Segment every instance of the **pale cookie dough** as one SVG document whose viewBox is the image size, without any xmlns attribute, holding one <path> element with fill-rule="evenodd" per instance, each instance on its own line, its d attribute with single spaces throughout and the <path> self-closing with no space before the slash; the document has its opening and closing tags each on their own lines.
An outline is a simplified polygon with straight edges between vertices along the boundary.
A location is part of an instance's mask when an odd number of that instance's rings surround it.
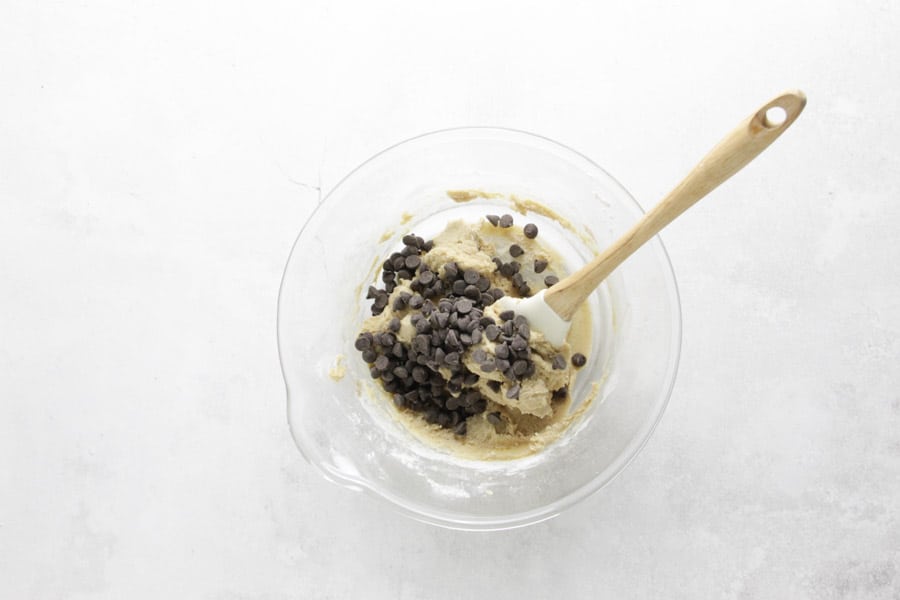
<svg viewBox="0 0 900 600">
<path fill-rule="evenodd" d="M 559 257 L 536 238 L 525 237 L 521 226 L 500 227 L 496 218 L 475 223 L 453 221 L 429 243 L 412 235 L 404 237 L 405 253 L 395 253 L 383 263 L 385 289 L 369 288 L 373 316 L 366 320 L 356 344 L 373 375 L 397 405 L 398 416 L 418 438 L 471 458 L 507 458 L 532 453 L 560 434 L 570 421 L 568 392 L 578 371 L 570 361 L 574 352 L 589 353 L 590 314 L 584 307 L 575 315 L 568 340 L 560 347 L 552 346 L 539 331 L 531 331 L 524 318 L 510 319 L 509 313 L 502 316 L 492 302 L 497 295 L 531 295 L 546 287 L 544 278 L 565 277 Z"/>
</svg>

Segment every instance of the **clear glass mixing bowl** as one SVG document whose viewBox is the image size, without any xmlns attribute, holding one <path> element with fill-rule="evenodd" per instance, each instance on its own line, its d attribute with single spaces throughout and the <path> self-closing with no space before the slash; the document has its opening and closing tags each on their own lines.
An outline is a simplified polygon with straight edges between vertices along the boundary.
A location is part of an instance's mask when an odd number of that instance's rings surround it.
<svg viewBox="0 0 900 600">
<path fill-rule="evenodd" d="M 454 218 L 478 219 L 489 213 L 512 212 L 509 198 L 536 200 L 570 222 L 571 230 L 541 213 L 515 214 L 517 224 L 537 222 L 542 240 L 558 250 L 571 270 L 587 262 L 596 251 L 612 242 L 641 216 L 643 210 L 620 184 L 585 156 L 552 140 L 524 132 L 494 128 L 459 128 L 422 135 L 388 148 L 362 164 L 334 187 L 300 231 L 286 266 L 278 302 L 278 348 L 287 389 L 289 426 L 299 450 L 327 479 L 385 500 L 415 519 L 451 528 L 484 530 L 512 528 L 548 519 L 609 483 L 632 460 L 648 439 L 663 413 L 676 376 L 681 340 L 680 308 L 675 278 L 662 242 L 654 238 L 625 262 L 590 299 L 593 349 L 571 392 L 572 410 L 592 398 L 582 416 L 556 441 L 535 454 L 514 460 L 476 461 L 441 452 L 414 438 L 395 418 L 389 397 L 378 395 L 368 371 L 352 344 L 368 309 L 365 289 L 376 280 L 381 260 L 400 245 L 400 237 L 411 231 L 428 238 Z M 446 191 L 474 189 L 503 195 L 461 203 L 451 200 Z"/>
</svg>

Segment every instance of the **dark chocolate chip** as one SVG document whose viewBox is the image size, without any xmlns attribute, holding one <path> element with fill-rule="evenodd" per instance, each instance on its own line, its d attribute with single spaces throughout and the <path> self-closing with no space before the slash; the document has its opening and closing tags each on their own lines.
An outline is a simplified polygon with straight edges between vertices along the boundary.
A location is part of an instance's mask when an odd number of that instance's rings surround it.
<svg viewBox="0 0 900 600">
<path fill-rule="evenodd" d="M 465 436 L 467 432 L 467 421 L 462 421 L 454 428 L 454 432 L 456 435 Z"/>
<path fill-rule="evenodd" d="M 458 267 L 455 262 L 453 262 L 444 264 L 444 277 L 448 279 L 452 280 L 456 278 L 458 274 Z"/>
<path fill-rule="evenodd" d="M 583 367 L 586 363 L 586 357 L 581 353 L 576 353 L 572 355 L 571 360 L 572 364 L 577 368 Z"/>
<path fill-rule="evenodd" d="M 459 348 L 460 344 L 457 332 L 451 329 L 447 332 L 445 340 L 446 345 L 450 348 Z"/>
<path fill-rule="evenodd" d="M 524 283 L 516 289 L 521 297 L 531 297 L 531 287 L 526 283 Z"/>
<path fill-rule="evenodd" d="M 509 348 L 506 343 L 502 343 L 497 345 L 495 349 L 495 354 L 498 358 L 503 359 L 507 359 L 509 356 Z"/>
<path fill-rule="evenodd" d="M 505 310 L 507 311 L 502 311 L 499 315 L 500 319 L 504 321 L 508 321 L 512 320 L 515 316 L 515 315 L 514 311 L 510 310 Z"/>
<path fill-rule="evenodd" d="M 481 275 L 476 271 L 471 269 L 464 270 L 463 277 L 464 281 L 468 284 L 473 285 L 477 283 Z"/>
<path fill-rule="evenodd" d="M 502 289 L 498 288 L 491 288 L 490 293 L 494 298 L 496 300 L 502 298 L 505 294 Z"/>
<path fill-rule="evenodd" d="M 362 357 L 365 362 L 370 364 L 374 362 L 378 356 L 375 350 L 371 349 L 367 349 L 362 352 Z"/>
<path fill-rule="evenodd" d="M 495 392 L 499 392 L 501 387 L 501 383 L 498 381 L 491 380 L 487 382 L 487 384 L 490 389 Z"/>
<path fill-rule="evenodd" d="M 376 297 L 379 291 L 378 289 L 373 286 L 370 285 L 367 292 L 366 299 L 372 299 Z"/>
<path fill-rule="evenodd" d="M 518 399 L 520 392 L 521 388 L 520 384 L 517 383 L 511 387 L 506 393 L 506 398 L 511 399 Z"/>
<path fill-rule="evenodd" d="M 518 257 L 525 253 L 522 247 L 517 244 L 512 244 L 509 248 L 509 252 L 512 257 Z"/>
<path fill-rule="evenodd" d="M 460 361 L 460 356 L 458 352 L 449 352 L 445 357 L 445 363 L 450 366 L 457 366 Z"/>
<path fill-rule="evenodd" d="M 499 222 L 500 218 L 498 215 L 486 215 L 486 219 L 494 226 L 497 226 Z"/>
<path fill-rule="evenodd" d="M 372 344 L 372 333 L 362 333 L 357 338 L 354 345 L 357 350 L 362 351 L 370 348 Z"/>
<path fill-rule="evenodd" d="M 507 277 L 511 277 L 516 271 L 512 263 L 505 263 L 500 266 L 499 270 L 502 275 Z"/>
<path fill-rule="evenodd" d="M 543 272 L 548 266 L 548 261 L 543 259 L 535 259 L 534 264 L 534 272 L 539 273 Z"/>
<path fill-rule="evenodd" d="M 510 343 L 510 348 L 515 351 L 518 352 L 522 351 L 528 348 L 528 344 L 526 340 L 522 337 L 520 335 L 516 335 Z"/>
<path fill-rule="evenodd" d="M 500 333 L 500 329 L 494 324 L 489 324 L 485 329 L 485 335 L 489 341 L 495 341 L 499 337 Z"/>
<path fill-rule="evenodd" d="M 503 422 L 499 412 L 492 412 L 487 414 L 487 419 L 492 425 L 497 426 L 501 425 Z"/>
<path fill-rule="evenodd" d="M 527 324 L 527 318 L 523 315 L 516 315 L 513 320 L 513 324 L 514 324 L 516 328 L 518 328 L 522 326 Z"/>
<path fill-rule="evenodd" d="M 508 214 L 505 214 L 500 217 L 498 221 L 498 225 L 503 228 L 508 228 L 512 226 L 514 221 L 512 216 Z"/>
<path fill-rule="evenodd" d="M 464 295 L 466 287 L 468 287 L 464 280 L 460 280 L 453 281 L 452 288 L 452 292 L 457 295 L 460 296 Z"/>
<path fill-rule="evenodd" d="M 469 313 L 472 309 L 473 306 L 472 301 L 466 298 L 461 298 L 463 299 L 458 300 L 455 306 L 456 311 L 461 314 L 465 314 Z"/>
<path fill-rule="evenodd" d="M 464 295 L 468 298 L 472 300 L 477 301 L 481 299 L 481 293 L 475 285 L 468 285 L 464 291 Z"/>
<path fill-rule="evenodd" d="M 417 352 L 422 353 L 427 353 L 431 345 L 431 337 L 425 334 L 418 334 L 413 339 L 413 347 Z"/>
<path fill-rule="evenodd" d="M 557 354 L 552 360 L 552 368 L 555 370 L 560 370 L 565 369 L 566 365 L 565 358 L 561 354 Z"/>
<path fill-rule="evenodd" d="M 521 360 L 521 359 L 514 362 L 512 366 L 513 371 L 515 375 L 520 377 L 524 375 L 528 368 L 528 364 L 525 360 Z"/>
<path fill-rule="evenodd" d="M 496 369 L 496 365 L 494 360 L 488 357 L 484 362 L 480 364 L 481 370 L 486 373 L 492 372 Z"/>
<path fill-rule="evenodd" d="M 402 344 L 398 340 L 393 346 L 391 350 L 392 355 L 398 358 L 402 358 L 404 355 L 404 348 Z"/>
<path fill-rule="evenodd" d="M 559 278 L 557 276 L 553 275 L 549 275 L 544 278 L 544 282 L 547 287 L 550 287 L 554 285 L 559 282 Z"/>
<path fill-rule="evenodd" d="M 389 367 L 390 363 L 388 357 L 384 355 L 379 355 L 374 364 L 375 368 L 376 368 L 380 371 L 385 371 Z"/>
<path fill-rule="evenodd" d="M 518 326 L 518 334 L 526 340 L 530 339 L 530 326 L 526 323 Z"/>
<path fill-rule="evenodd" d="M 426 286 L 430 284 L 435 280 L 435 274 L 431 271 L 421 271 L 418 278 L 419 282 Z"/>
<path fill-rule="evenodd" d="M 480 276 L 476 284 L 477 289 L 481 292 L 486 292 L 490 287 L 490 280 L 484 276 Z"/>
<path fill-rule="evenodd" d="M 424 303 L 425 299 L 419 294 L 415 294 L 410 298 L 409 303 L 410 308 L 417 309 L 421 308 Z"/>
<path fill-rule="evenodd" d="M 388 327 L 390 331 L 397 333 L 401 327 L 401 322 L 399 318 L 393 317 L 389 322 Z"/>
<path fill-rule="evenodd" d="M 536 238 L 538 234 L 538 229 L 536 225 L 532 223 L 529 223 L 524 226 L 523 231 L 524 234 L 527 238 L 532 239 Z"/>
<path fill-rule="evenodd" d="M 464 378 L 463 382 L 464 386 L 470 387 L 476 384 L 479 380 L 479 376 L 475 373 L 468 373 Z"/>
</svg>

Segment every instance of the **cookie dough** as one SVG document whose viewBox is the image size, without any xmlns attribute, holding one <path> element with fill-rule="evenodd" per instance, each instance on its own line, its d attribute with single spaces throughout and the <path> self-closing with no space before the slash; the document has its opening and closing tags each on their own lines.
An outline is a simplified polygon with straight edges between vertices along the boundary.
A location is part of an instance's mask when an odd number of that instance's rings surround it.
<svg viewBox="0 0 900 600">
<path fill-rule="evenodd" d="M 502 296 L 527 297 L 555 283 L 565 275 L 559 256 L 541 243 L 536 225 L 515 226 L 512 215 L 489 215 L 479 223 L 453 221 L 431 241 L 411 234 L 403 237 L 404 247 L 382 263 L 381 278 L 384 288 L 369 287 L 372 316 L 366 320 L 355 343 L 372 376 L 391 397 L 401 419 L 419 438 L 470 457 L 495 458 L 526 454 L 538 448 L 557 435 L 568 422 L 568 392 L 588 350 L 589 314 L 585 307 L 575 316 L 568 340 L 561 346 L 553 346 L 540 332 L 531 330 L 526 318 L 511 311 L 502 311 L 493 303 Z"/>
</svg>

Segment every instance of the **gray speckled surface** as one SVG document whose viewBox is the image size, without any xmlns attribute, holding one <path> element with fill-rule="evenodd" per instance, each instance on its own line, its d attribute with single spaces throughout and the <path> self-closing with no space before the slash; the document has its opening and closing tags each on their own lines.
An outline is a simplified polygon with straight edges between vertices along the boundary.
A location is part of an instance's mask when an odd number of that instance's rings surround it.
<svg viewBox="0 0 900 600">
<path fill-rule="evenodd" d="M 0 7 L 0 482 L 0 595 L 4 598 L 198 598 L 202 599 L 544 597 L 900 599 L 900 123 L 900 10 L 891 2 L 720 3 L 692 1 L 671 9 L 643 1 L 612 9 L 591 3 L 491 5 L 463 2 L 428 10 L 416 3 L 371 7 L 318 3 L 182 3 L 150 8 L 93 1 L 48 6 L 15 0 Z M 274 336 L 276 292 L 290 243 L 319 196 L 355 164 L 390 143 L 426 130 L 461 124 L 498 124 L 540 132 L 579 149 L 607 168 L 646 206 L 662 195 L 717 139 L 758 104 L 787 86 L 804 88 L 811 100 L 804 115 L 772 149 L 663 234 L 679 279 L 684 313 L 683 362 L 668 412 L 644 452 L 613 484 L 560 517 L 529 528 L 486 535 L 445 531 L 408 521 L 380 504 L 325 482 L 297 455 L 288 433 Z"/>
</svg>

